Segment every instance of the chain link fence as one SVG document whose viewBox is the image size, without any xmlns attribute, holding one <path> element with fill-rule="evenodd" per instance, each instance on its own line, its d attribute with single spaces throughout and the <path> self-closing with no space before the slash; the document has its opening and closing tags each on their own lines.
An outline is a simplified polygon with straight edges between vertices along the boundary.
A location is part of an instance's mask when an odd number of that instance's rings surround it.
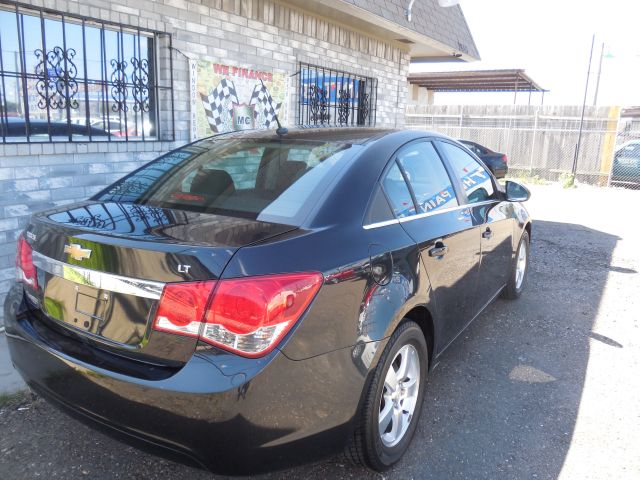
<svg viewBox="0 0 640 480">
<path fill-rule="evenodd" d="M 581 122 L 582 106 L 508 106 L 408 105 L 406 113 L 406 128 L 436 131 L 454 138 L 473 141 L 494 151 L 506 154 L 508 158 L 509 173 L 510 177 L 530 177 L 553 181 L 567 179 L 574 175 L 579 182 L 600 186 L 619 185 L 640 189 L 640 118 L 629 118 L 622 116 L 620 107 L 587 107 Z"/>
</svg>

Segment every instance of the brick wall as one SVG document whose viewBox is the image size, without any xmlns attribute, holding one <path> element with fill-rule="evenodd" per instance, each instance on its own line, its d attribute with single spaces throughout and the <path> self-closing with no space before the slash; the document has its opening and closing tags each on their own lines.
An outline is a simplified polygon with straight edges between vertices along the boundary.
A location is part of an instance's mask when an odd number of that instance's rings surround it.
<svg viewBox="0 0 640 480">
<path fill-rule="evenodd" d="M 173 66 L 176 142 L 114 143 L 67 143 L 20 145 L 0 145 L 0 302 L 2 302 L 14 275 L 15 240 L 32 212 L 86 198 L 135 168 L 174 147 L 186 142 L 189 129 L 188 57 L 203 58 L 231 65 L 250 65 L 256 68 L 295 73 L 299 61 L 378 78 L 377 126 L 403 126 L 407 88 L 406 79 L 409 63 L 409 54 L 395 46 L 351 30 L 329 19 L 320 18 L 269 0 L 120 0 L 111 2 L 103 0 L 23 0 L 22 2 L 59 11 L 170 33 L 173 38 Z M 295 121 L 296 103 L 290 101 L 289 124 Z"/>
</svg>

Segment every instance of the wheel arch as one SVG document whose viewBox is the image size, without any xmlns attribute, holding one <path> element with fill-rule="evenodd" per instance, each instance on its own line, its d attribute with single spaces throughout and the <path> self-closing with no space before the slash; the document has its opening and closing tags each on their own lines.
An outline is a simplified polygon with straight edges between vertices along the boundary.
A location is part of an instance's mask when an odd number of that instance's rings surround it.
<svg viewBox="0 0 640 480">
<path fill-rule="evenodd" d="M 432 360 L 434 357 L 435 333 L 433 317 L 429 309 L 424 305 L 416 305 L 403 316 L 417 323 L 421 329 L 426 340 L 428 348 L 429 362 L 429 369 L 432 365 Z"/>
</svg>

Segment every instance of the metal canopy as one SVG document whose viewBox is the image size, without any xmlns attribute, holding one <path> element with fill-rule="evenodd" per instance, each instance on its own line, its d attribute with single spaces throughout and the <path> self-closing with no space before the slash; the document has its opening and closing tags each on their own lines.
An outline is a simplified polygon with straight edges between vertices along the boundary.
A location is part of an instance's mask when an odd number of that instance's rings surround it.
<svg viewBox="0 0 640 480">
<path fill-rule="evenodd" d="M 542 92 L 549 91 L 542 88 L 521 69 L 505 69 L 501 70 L 483 70 L 469 71 L 412 73 L 408 75 L 409 84 L 421 86 L 435 92 Z"/>
<path fill-rule="evenodd" d="M 624 108 L 621 111 L 621 117 L 640 117 L 640 106 L 634 106 L 630 107 Z"/>
</svg>

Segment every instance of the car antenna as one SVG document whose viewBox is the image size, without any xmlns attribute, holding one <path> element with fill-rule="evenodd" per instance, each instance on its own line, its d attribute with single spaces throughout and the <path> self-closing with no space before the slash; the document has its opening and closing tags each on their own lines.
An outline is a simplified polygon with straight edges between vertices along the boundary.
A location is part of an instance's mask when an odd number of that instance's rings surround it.
<svg viewBox="0 0 640 480">
<path fill-rule="evenodd" d="M 288 129 L 286 127 L 282 127 L 282 126 L 278 117 L 277 113 L 275 113 L 275 108 L 274 110 L 274 117 L 277 123 L 278 127 L 276 130 L 276 134 L 279 136 L 283 136 L 287 134 L 288 133 Z M 260 81 L 264 89 L 268 94 L 268 91 L 262 79 L 260 79 Z M 269 96 L 270 100 L 271 98 L 269 94 Z M 272 109 L 273 105 L 271 104 Z"/>
</svg>

